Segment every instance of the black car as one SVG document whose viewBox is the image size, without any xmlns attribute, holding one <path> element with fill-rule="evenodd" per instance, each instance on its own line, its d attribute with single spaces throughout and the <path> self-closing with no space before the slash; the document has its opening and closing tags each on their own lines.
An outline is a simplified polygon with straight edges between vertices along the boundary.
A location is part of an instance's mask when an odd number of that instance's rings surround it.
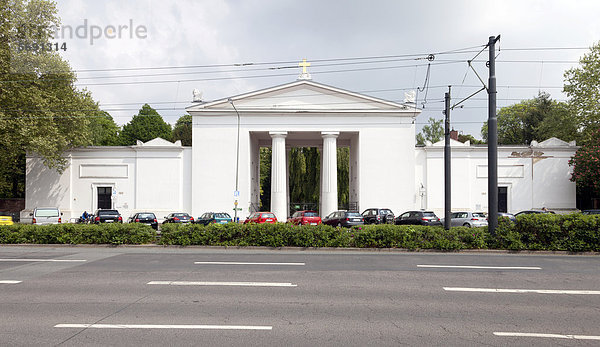
<svg viewBox="0 0 600 347">
<path fill-rule="evenodd" d="M 141 223 L 150 225 L 150 226 L 156 230 L 158 230 L 158 224 L 157 219 L 154 213 L 146 212 L 138 212 L 133 215 L 128 219 L 128 223 Z"/>
<path fill-rule="evenodd" d="M 404 225 L 408 224 L 413 225 L 436 226 L 442 225 L 440 219 L 436 216 L 434 212 L 430 211 L 409 211 L 402 214 L 395 219 L 395 224 L 400 225 Z"/>
<path fill-rule="evenodd" d="M 194 223 L 194 218 L 189 215 L 190 214 L 184 213 L 172 213 L 167 216 L 163 218 L 165 218 L 163 224 L 170 223 Z"/>
<path fill-rule="evenodd" d="M 593 215 L 600 214 L 600 210 L 598 209 L 591 209 L 589 210 L 584 210 L 583 209 L 582 214 L 587 215 Z"/>
<path fill-rule="evenodd" d="M 357 212 L 347 211 L 336 211 L 331 213 L 327 216 L 322 219 L 322 224 L 328 224 L 326 225 L 336 226 L 351 227 L 357 225 L 363 225 L 364 221 L 363 217 Z"/>
<path fill-rule="evenodd" d="M 515 217 L 522 216 L 520 215 L 535 214 L 554 214 L 556 213 L 552 211 L 534 210 L 524 210 L 526 211 L 522 211 L 515 214 Z"/>
<path fill-rule="evenodd" d="M 370 208 L 365 210 L 362 214 L 363 219 L 365 224 L 390 224 L 394 223 L 394 216 L 393 212 L 389 209 L 385 208 Z"/>
<path fill-rule="evenodd" d="M 499 219 L 502 218 L 504 218 L 511 222 L 515 223 L 516 222 L 516 218 L 513 214 L 502 212 L 498 212 L 498 215 Z"/>
<path fill-rule="evenodd" d="M 96 210 L 94 214 L 92 219 L 92 223 L 96 224 L 105 223 L 120 223 L 124 222 L 118 210 L 106 209 L 98 209 L 100 210 Z"/>
</svg>

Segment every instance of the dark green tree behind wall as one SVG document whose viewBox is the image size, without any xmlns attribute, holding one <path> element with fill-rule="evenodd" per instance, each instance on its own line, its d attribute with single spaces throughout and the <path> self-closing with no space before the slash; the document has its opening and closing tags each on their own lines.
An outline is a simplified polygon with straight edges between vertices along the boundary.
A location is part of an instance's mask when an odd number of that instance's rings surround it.
<svg viewBox="0 0 600 347">
<path fill-rule="evenodd" d="M 183 146 L 192 146 L 192 115 L 182 115 L 177 121 L 173 129 L 172 137 L 173 141 L 181 140 Z"/>
<path fill-rule="evenodd" d="M 144 142 L 151 140 L 158 137 L 171 141 L 172 137 L 172 130 L 170 125 L 164 121 L 161 115 L 157 111 L 147 104 L 144 104 L 136 116 L 135 114 L 130 122 L 124 125 L 119 135 L 119 143 L 124 146 L 135 145 L 137 140 Z"/>
<path fill-rule="evenodd" d="M 498 143 L 504 145 L 529 145 L 533 140 L 542 141 L 552 137 L 556 137 L 562 140 L 567 141 L 577 140 L 579 136 L 577 121 L 570 111 L 566 103 L 558 102 L 551 99 L 548 93 L 540 92 L 536 98 L 522 101 L 516 104 L 501 108 L 498 112 L 497 116 L 498 120 Z M 481 130 L 483 139 L 487 142 L 487 122 L 485 122 Z"/>
</svg>

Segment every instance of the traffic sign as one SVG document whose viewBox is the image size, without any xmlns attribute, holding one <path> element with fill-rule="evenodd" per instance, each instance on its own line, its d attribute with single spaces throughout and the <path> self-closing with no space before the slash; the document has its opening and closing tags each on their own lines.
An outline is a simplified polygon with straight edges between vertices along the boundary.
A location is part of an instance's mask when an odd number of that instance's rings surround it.
<svg viewBox="0 0 600 347">
<path fill-rule="evenodd" d="M 235 191 L 234 192 L 234 197 L 239 197 L 240 196 L 240 192 L 237 190 Z"/>
</svg>

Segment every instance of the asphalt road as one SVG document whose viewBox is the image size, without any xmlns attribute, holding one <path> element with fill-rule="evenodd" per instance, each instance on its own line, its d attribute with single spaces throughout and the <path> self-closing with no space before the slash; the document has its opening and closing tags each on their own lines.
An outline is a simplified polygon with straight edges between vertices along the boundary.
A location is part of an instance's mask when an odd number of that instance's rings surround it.
<svg viewBox="0 0 600 347">
<path fill-rule="evenodd" d="M 416 253 L 361 251 L 246 250 L 226 249 L 136 247 L 130 248 L 5 246 L 0 248 L 0 345 L 53 345 L 77 346 L 88 345 L 237 345 L 241 346 L 386 345 L 494 345 L 600 345 L 600 256 L 526 255 L 487 253 Z"/>
</svg>

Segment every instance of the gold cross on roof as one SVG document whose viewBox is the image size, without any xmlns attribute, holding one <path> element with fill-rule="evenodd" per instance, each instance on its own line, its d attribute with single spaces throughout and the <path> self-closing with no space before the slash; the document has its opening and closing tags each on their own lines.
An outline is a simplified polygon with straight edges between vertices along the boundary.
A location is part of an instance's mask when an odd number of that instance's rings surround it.
<svg viewBox="0 0 600 347">
<path fill-rule="evenodd" d="M 302 73 L 303 74 L 307 74 L 307 67 L 308 67 L 312 64 L 308 62 L 307 63 L 306 59 L 302 59 L 304 60 L 297 65 L 303 68 Z"/>
</svg>

